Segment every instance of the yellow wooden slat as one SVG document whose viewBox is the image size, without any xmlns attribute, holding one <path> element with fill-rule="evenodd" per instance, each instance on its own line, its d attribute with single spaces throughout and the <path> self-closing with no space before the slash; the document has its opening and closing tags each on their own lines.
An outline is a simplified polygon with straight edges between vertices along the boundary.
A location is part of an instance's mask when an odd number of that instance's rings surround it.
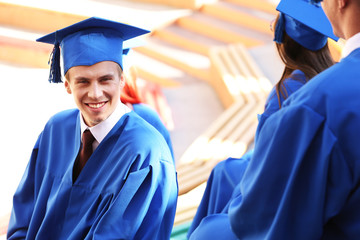
<svg viewBox="0 0 360 240">
<path fill-rule="evenodd" d="M 48 64 L 49 56 L 51 51 L 50 44 L 48 48 L 48 46 L 44 44 L 33 41 L 24 40 L 6 37 L 0 36 L 0 60 L 6 62 L 23 66 L 29 67 L 44 68 L 48 68 Z"/>
<path fill-rule="evenodd" d="M 206 3 L 210 3 L 215 1 L 213 0 L 132 0 L 132 1 L 149 3 L 153 4 L 157 4 L 166 5 L 179 8 L 183 8 L 194 9 L 194 10 L 198 8 L 203 4 Z"/>
<path fill-rule="evenodd" d="M 72 14 L 59 12 L 43 9 L 1 2 L 0 3 L 0 23 L 12 26 L 31 30 L 35 31 L 46 32 L 52 32 L 85 19 L 88 17 Z"/>
<path fill-rule="evenodd" d="M 241 101 L 235 103 L 227 109 L 218 117 L 215 120 L 207 129 L 204 133 L 199 136 L 188 148 L 181 157 L 179 161 L 180 163 L 177 168 L 180 173 L 183 167 L 186 169 L 190 162 L 192 162 L 195 154 L 197 154 L 202 151 L 201 149 L 206 146 L 207 143 L 219 132 L 221 128 L 225 125 L 236 115 L 238 111 L 244 107 L 245 102 Z"/>
<path fill-rule="evenodd" d="M 191 17 L 182 17 L 175 22 L 180 26 L 198 33 L 226 43 L 241 43 L 248 47 L 260 46 L 263 42 L 257 39 L 238 34 L 228 30 L 218 27 L 212 25 L 208 23 L 195 19 Z"/>
<path fill-rule="evenodd" d="M 275 17 L 278 13 L 276 10 L 276 5 L 266 0 L 227 0 L 225 1 L 229 2 L 243 6 L 256 9 L 256 10 L 260 10 L 274 15 Z"/>
<path fill-rule="evenodd" d="M 178 87 L 181 85 L 180 83 L 170 79 L 164 78 L 149 72 L 145 70 L 140 66 L 136 66 L 136 68 L 138 76 L 139 77 L 150 82 L 155 83 L 162 87 Z"/>
<path fill-rule="evenodd" d="M 199 69 L 193 67 L 179 60 L 166 55 L 154 50 L 150 49 L 151 48 L 144 46 L 146 47 L 137 47 L 137 51 L 149 57 L 153 58 L 170 65 L 174 67 L 178 68 L 191 75 L 205 81 L 209 81 L 210 77 L 209 78 L 209 73 L 207 70 Z"/>
<path fill-rule="evenodd" d="M 173 33 L 165 30 L 163 29 L 158 29 L 153 32 L 153 36 L 155 36 L 174 45 L 178 46 L 191 51 L 204 55 L 208 55 L 208 54 L 210 47 L 207 46 L 198 42 L 192 40 Z"/>
<path fill-rule="evenodd" d="M 273 32 L 270 30 L 269 23 L 268 21 L 262 19 L 249 14 L 238 11 L 218 5 L 210 4 L 212 5 L 209 4 L 205 5 L 201 8 L 201 12 L 205 13 L 209 15 L 214 16 L 220 19 L 233 23 L 252 29 L 272 36 Z"/>
</svg>

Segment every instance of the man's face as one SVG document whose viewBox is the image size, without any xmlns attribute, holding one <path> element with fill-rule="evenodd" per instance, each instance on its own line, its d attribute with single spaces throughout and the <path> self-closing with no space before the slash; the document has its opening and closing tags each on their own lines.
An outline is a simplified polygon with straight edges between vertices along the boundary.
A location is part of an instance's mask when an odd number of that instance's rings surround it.
<svg viewBox="0 0 360 240">
<path fill-rule="evenodd" d="M 91 127 L 107 119 L 114 111 L 117 105 L 120 101 L 120 94 L 124 84 L 122 73 L 120 77 L 120 68 L 117 63 L 109 61 L 103 61 L 90 66 L 79 66 L 73 67 L 68 70 L 68 78 L 65 82 L 66 89 L 69 94 L 73 94 L 76 105 L 81 112 L 84 120 L 87 125 Z"/>
</svg>

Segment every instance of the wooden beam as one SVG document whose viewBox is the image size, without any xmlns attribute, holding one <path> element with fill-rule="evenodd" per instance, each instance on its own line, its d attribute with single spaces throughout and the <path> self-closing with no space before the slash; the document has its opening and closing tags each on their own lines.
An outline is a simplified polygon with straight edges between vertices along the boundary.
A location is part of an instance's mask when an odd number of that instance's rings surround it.
<svg viewBox="0 0 360 240">
<path fill-rule="evenodd" d="M 238 34 L 228 30 L 217 27 L 205 22 L 189 17 L 182 17 L 175 22 L 180 26 L 198 33 L 226 43 L 241 43 L 248 47 L 260 46 L 263 42 L 257 39 Z"/>
<path fill-rule="evenodd" d="M 72 14 L 59 12 L 43 9 L 38 8 L 19 5 L 8 3 L 0 2 L 0 23 L 7 25 L 39 32 L 52 32 L 85 19 L 88 17 Z"/>
<path fill-rule="evenodd" d="M 276 16 L 278 13 L 276 10 L 276 5 L 266 0 L 225 0 L 228 2 L 240 5 L 246 7 L 255 9 L 272 14 L 272 15 Z"/>
<path fill-rule="evenodd" d="M 175 45 L 194 52 L 207 56 L 209 52 L 209 46 L 202 44 L 182 36 L 163 29 L 158 29 L 153 32 L 153 36 L 155 36 L 163 40 L 171 43 Z"/>
<path fill-rule="evenodd" d="M 245 13 L 228 8 L 224 7 L 220 5 L 214 5 L 206 4 L 201 8 L 201 12 L 205 13 L 223 20 L 231 22 L 263 33 L 273 36 L 273 32 L 271 31 L 269 26 L 269 22 L 265 20 L 246 13 Z"/>
<path fill-rule="evenodd" d="M 139 47 L 138 46 L 137 51 L 149 57 L 156 59 L 172 66 L 176 68 L 180 69 L 185 72 L 192 76 L 196 77 L 207 82 L 209 81 L 210 77 L 210 76 L 209 72 L 205 69 L 198 69 L 182 61 L 166 55 L 152 49 L 146 46 L 144 47 Z"/>
<path fill-rule="evenodd" d="M 0 37 L 0 60 L 11 63 L 29 67 L 44 68 L 48 68 L 48 62 L 50 54 L 52 50 L 52 46 L 48 44 L 40 43 L 33 41 L 19 39 L 1 36 Z"/>
<path fill-rule="evenodd" d="M 174 7 L 181 8 L 196 9 L 200 7 L 204 4 L 209 3 L 213 3 L 219 0 L 133 0 L 131 1 L 138 2 L 142 2 L 155 4 L 159 4 L 166 5 Z"/>
<path fill-rule="evenodd" d="M 137 71 L 138 76 L 143 79 L 159 85 L 162 87 L 179 87 L 181 84 L 173 80 L 165 78 L 159 76 L 149 72 L 145 70 L 140 66 L 135 66 Z"/>
</svg>

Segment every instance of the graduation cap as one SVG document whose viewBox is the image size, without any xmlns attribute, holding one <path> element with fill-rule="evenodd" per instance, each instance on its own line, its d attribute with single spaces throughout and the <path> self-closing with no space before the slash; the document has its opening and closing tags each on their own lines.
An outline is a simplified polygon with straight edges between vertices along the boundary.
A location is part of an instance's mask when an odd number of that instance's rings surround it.
<svg viewBox="0 0 360 240">
<path fill-rule="evenodd" d="M 55 46 L 51 55 L 51 60 L 49 81 L 57 83 L 61 82 L 60 57 L 60 46 L 63 59 L 64 69 L 63 74 L 65 75 L 70 68 L 76 66 L 90 66 L 99 62 L 106 61 L 112 61 L 118 63 L 123 70 L 123 63 L 122 59 L 123 51 L 123 42 L 144 34 L 149 33 L 149 31 L 122 23 L 117 22 L 95 17 L 93 17 L 56 31 L 38 39 L 36 41 L 52 44 Z"/>
<path fill-rule="evenodd" d="M 318 50 L 325 46 L 329 37 L 336 41 L 339 39 L 334 34 L 331 25 L 319 3 L 322 0 L 281 0 L 276 9 L 280 12 L 280 16 L 276 26 L 274 41 L 281 44 L 283 40 L 283 33 L 284 31 L 295 41 L 307 49 L 314 51 Z"/>
</svg>

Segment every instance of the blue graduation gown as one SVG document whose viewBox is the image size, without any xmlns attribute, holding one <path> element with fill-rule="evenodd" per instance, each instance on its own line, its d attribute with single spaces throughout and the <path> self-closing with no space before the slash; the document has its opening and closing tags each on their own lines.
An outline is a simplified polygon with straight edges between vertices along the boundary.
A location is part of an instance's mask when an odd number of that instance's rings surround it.
<svg viewBox="0 0 360 240">
<path fill-rule="evenodd" d="M 207 185 L 199 207 L 188 232 L 188 236 L 190 237 L 195 229 L 199 228 L 197 232 L 193 234 L 195 239 L 198 237 L 200 239 L 206 239 L 207 237 L 200 237 L 200 235 L 205 234 L 207 229 L 215 229 L 212 222 L 216 222 L 215 227 L 223 224 L 222 222 L 228 212 L 229 203 L 233 195 L 237 195 L 237 193 L 233 193 L 235 188 L 241 180 L 247 167 L 248 163 L 252 156 L 254 150 L 250 150 L 245 155 L 240 158 L 229 158 L 218 163 L 213 169 L 207 182 Z M 279 104 L 275 88 L 275 86 L 269 94 L 262 114 L 258 116 L 259 122 L 256 133 L 256 138 L 267 118 L 275 112 L 279 110 Z M 290 77 L 284 80 L 283 90 L 289 96 L 301 87 L 306 83 L 306 76 L 301 70 L 294 70 Z M 208 216 L 212 217 L 208 219 L 199 226 L 202 220 Z M 280 94 L 280 104 L 285 100 Z M 225 213 L 222 215 L 218 213 Z"/>
<path fill-rule="evenodd" d="M 68 110 L 58 114 L 51 118 L 40 135 L 35 145 L 28 165 L 13 199 L 13 207 L 8 232 L 8 239 L 151 239 L 169 239 L 174 219 L 178 190 L 175 169 L 170 152 L 162 136 L 146 122 L 133 112 L 125 114 L 117 123 L 92 154 L 77 179 L 73 182 L 73 166 L 80 147 L 80 114 L 78 110 Z"/>
<path fill-rule="evenodd" d="M 172 144 L 169 132 L 156 112 L 146 105 L 144 104 L 133 104 L 133 110 L 141 117 L 146 121 L 151 124 L 154 128 L 158 130 L 164 138 L 169 148 L 174 161 L 175 162 Z"/>
<path fill-rule="evenodd" d="M 360 101 L 359 97 L 360 89 L 360 49 L 357 49 L 339 63 L 313 78 L 310 82 L 284 102 L 282 109 L 272 115 L 265 123 L 260 133 L 254 153 L 247 170 L 239 186 L 239 191 L 242 195 L 232 200 L 229 210 L 230 223 L 234 232 L 240 239 L 360 239 L 360 147 Z"/>
<path fill-rule="evenodd" d="M 200 232 L 193 232 L 196 230 L 201 231 L 201 235 L 206 233 L 208 229 L 215 229 L 211 225 L 211 221 L 216 221 L 216 220 L 220 213 L 225 213 L 226 216 L 228 205 L 235 187 L 237 186 L 245 171 L 248 163 L 249 157 L 251 158 L 252 153 L 250 152 L 241 158 L 229 158 L 217 164 L 212 171 L 207 181 L 207 185 L 202 198 L 187 234 L 188 238 L 196 236 L 200 239 L 210 239 L 213 233 L 218 231 L 209 231 L 207 237 L 200 238 L 199 236 Z M 216 225 L 222 226 L 222 221 L 217 221 L 221 223 Z M 223 229 L 222 227 L 218 229 Z"/>
</svg>

